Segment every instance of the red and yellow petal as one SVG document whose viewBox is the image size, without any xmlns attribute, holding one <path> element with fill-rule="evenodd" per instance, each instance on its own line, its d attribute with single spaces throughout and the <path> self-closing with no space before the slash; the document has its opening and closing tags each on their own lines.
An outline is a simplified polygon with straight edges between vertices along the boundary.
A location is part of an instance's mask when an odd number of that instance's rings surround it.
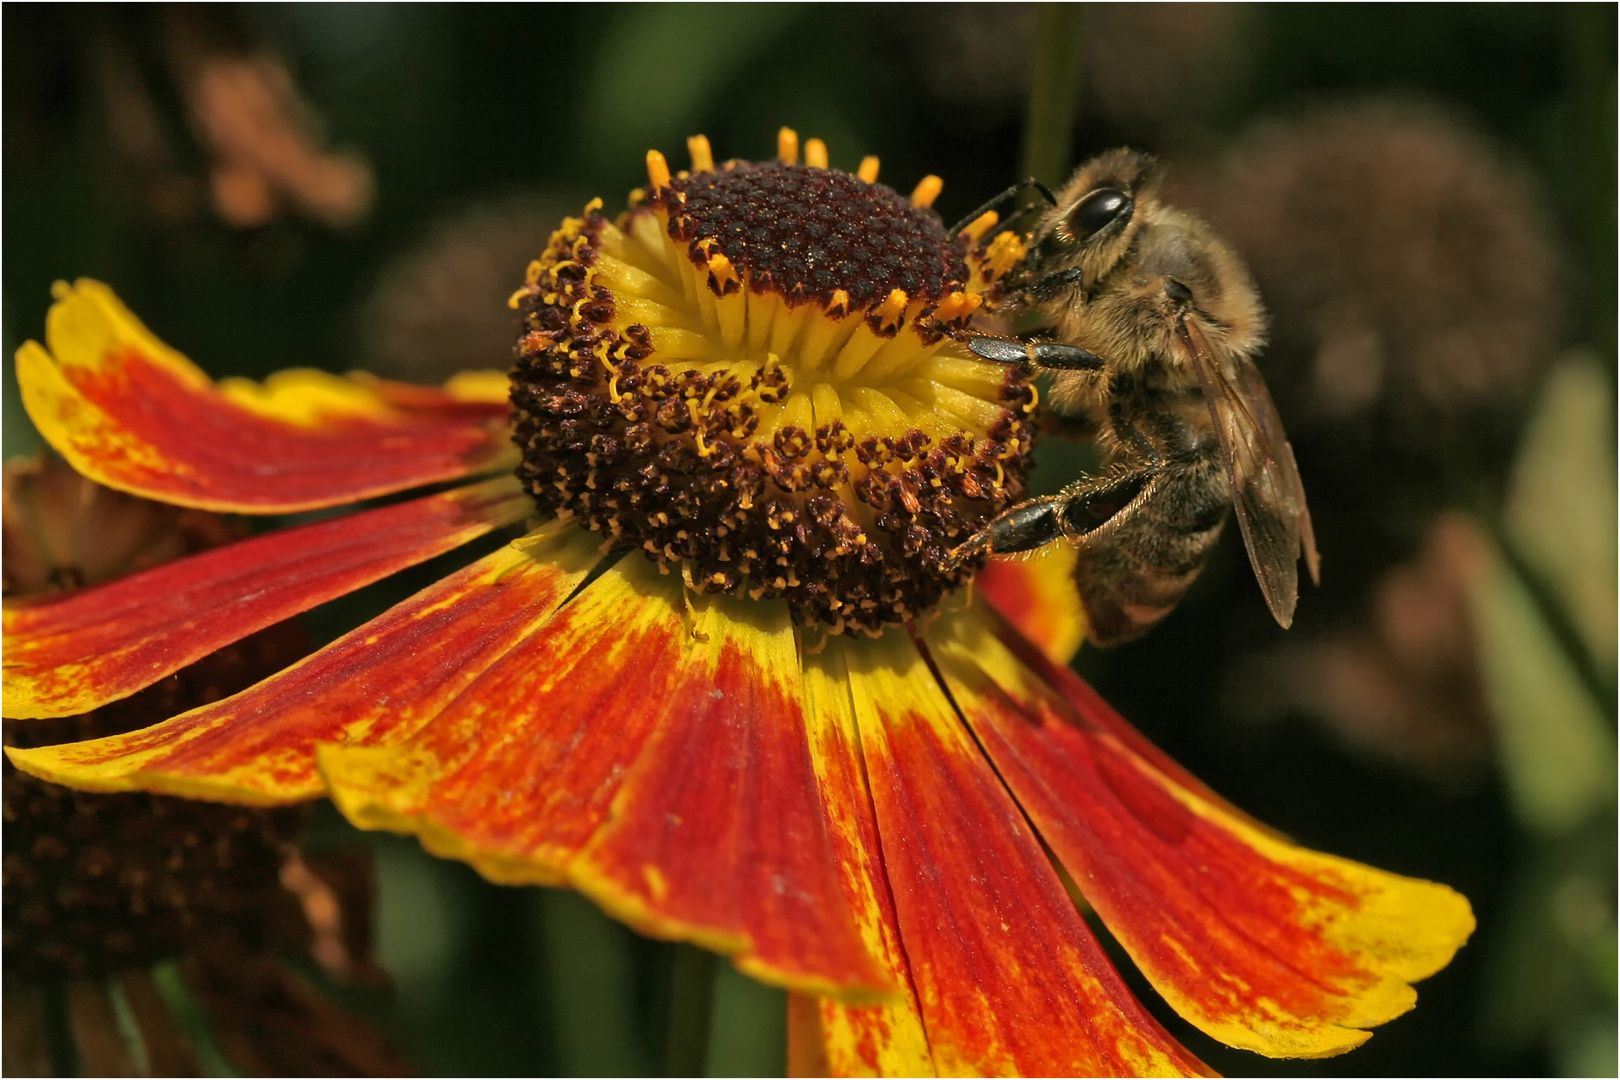
<svg viewBox="0 0 1620 1080">
<path fill-rule="evenodd" d="M 454 548 L 532 511 L 532 504 L 515 480 L 503 478 L 408 502 L 268 534 L 194 556 L 47 603 L 4 610 L 4 715 L 16 718 L 63 716 L 86 712 L 144 688 L 208 654 L 251 633 Z"/>
<path fill-rule="evenodd" d="M 1180 1014 L 1216 1039 L 1272 1057 L 1322 1057 L 1344 1052 L 1369 1038 L 1369 1028 L 1407 1011 L 1416 999 L 1410 983 L 1442 968 L 1475 927 L 1467 901 L 1453 890 L 1304 849 L 1257 825 L 1202 789 L 1193 788 L 1140 752 L 1124 721 L 1071 672 L 1052 664 L 1006 625 L 985 612 L 971 612 L 936 624 L 927 639 L 946 684 L 981 745 L 1057 858 L 1148 979 Z"/>
<path fill-rule="evenodd" d="M 155 337 L 100 283 L 82 279 L 74 286 L 60 285 L 47 321 L 46 347 L 30 340 L 17 351 L 17 370 L 25 407 L 46 440 L 82 474 L 111 487 L 168 503 L 225 512 L 284 513 L 327 507 L 465 476 L 493 467 L 510 453 L 503 402 L 489 400 L 488 386 L 473 381 L 409 399 L 399 386 L 305 370 L 283 372 L 262 384 L 233 379 L 215 386 L 200 369 Z"/>
<path fill-rule="evenodd" d="M 843 651 L 848 642 L 830 639 L 820 652 L 803 657 L 804 700 L 812 753 L 838 861 L 842 888 L 869 953 L 879 959 L 898 993 L 888 1002 L 863 1004 L 824 997 L 794 997 L 789 1014 L 790 1072 L 794 1075 L 867 1076 L 927 1076 L 935 1073 L 883 864 L 876 817 L 867 784 Z"/>
<path fill-rule="evenodd" d="M 795 642 L 785 606 L 710 598 L 687 610 L 680 582 L 634 557 L 605 573 L 492 667 L 434 722 L 403 744 L 369 750 L 335 747 L 322 751 L 322 767 L 334 800 L 357 825 L 417 833 L 434 852 L 467 860 L 497 882 L 571 883 L 643 933 L 692 940 L 735 957 L 739 968 L 767 982 L 820 991 L 883 993 L 891 983 L 869 956 L 844 900 L 806 731 Z"/>
<path fill-rule="evenodd" d="M 1025 556 L 991 560 L 974 578 L 974 588 L 1028 638 L 1056 663 L 1068 664 L 1087 633 L 1085 617 L 1073 576 L 1079 550 L 1069 543 L 1053 543 Z"/>
<path fill-rule="evenodd" d="M 234 696 L 129 734 L 58 746 L 6 751 L 21 769 L 51 781 L 94 791 L 141 790 L 234 802 L 268 804 L 312 799 L 324 791 L 314 760 L 317 742 L 367 746 L 403 740 L 431 719 L 563 601 L 599 559 L 594 539 L 573 529 L 553 529 L 492 554 L 441 581 L 286 670 Z"/>
<path fill-rule="evenodd" d="M 1060 1075 L 1207 1075 L 1207 1068 L 1171 1038 L 1129 992 L 1073 904 L 1029 824 L 969 735 L 915 644 L 904 635 L 892 634 L 844 651 L 868 783 L 875 807 L 883 862 L 933 1061 L 941 1074 Z"/>
</svg>

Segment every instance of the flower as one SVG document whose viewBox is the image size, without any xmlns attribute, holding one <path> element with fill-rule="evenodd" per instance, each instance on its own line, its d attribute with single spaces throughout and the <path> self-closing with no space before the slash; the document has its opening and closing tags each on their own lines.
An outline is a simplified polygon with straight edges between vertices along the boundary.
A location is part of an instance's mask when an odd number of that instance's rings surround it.
<svg viewBox="0 0 1620 1080">
<path fill-rule="evenodd" d="M 799 991 L 791 1024 L 796 1062 L 835 1073 L 1199 1074 L 1208 1071 L 1129 994 L 1073 898 L 1078 892 L 1177 1012 L 1218 1039 L 1271 1055 L 1319 1056 L 1348 1050 L 1415 1000 L 1409 983 L 1443 967 L 1474 925 L 1466 901 L 1451 890 L 1303 849 L 1241 815 L 1156 751 L 1081 682 L 972 591 L 945 553 L 1023 492 L 1035 395 L 1020 372 L 979 361 L 956 341 L 1022 248 L 988 216 L 951 238 L 929 208 L 940 182 L 927 177 L 908 200 L 876 183 L 876 158 L 851 175 L 827 168 L 826 147 L 784 130 L 775 163 L 715 165 L 706 139 L 691 140 L 692 170 L 674 176 L 656 151 L 626 214 L 567 219 L 511 301 L 524 320 L 507 408 L 506 380 L 464 376 L 438 389 L 304 372 L 214 385 L 91 281 L 60 289 L 43 345 L 27 343 L 17 358 L 28 409 L 50 442 L 87 476 L 176 503 L 256 514 L 311 510 L 501 470 L 509 475 L 280 530 L 48 606 L 7 613 L 6 711 L 39 717 L 125 694 L 238 636 L 540 512 L 531 530 L 251 690 L 123 737 L 10 753 L 23 770 L 70 785 L 270 804 L 328 796 L 359 826 L 407 832 L 499 882 L 574 886 L 640 931 L 717 949 L 754 977 Z M 1047 622 L 1039 635 L 1055 653 L 1074 635 Z"/>
<path fill-rule="evenodd" d="M 404 1065 L 379 1031 L 329 1002 L 280 957 L 283 951 L 306 952 L 331 976 L 348 983 L 383 978 L 368 958 L 369 862 L 363 849 L 306 855 L 298 850 L 308 815 L 304 806 L 246 808 L 138 792 L 108 794 L 74 791 L 23 773 L 3 762 L 4 870 L 5 1072 L 17 1075 L 63 1075 L 78 1071 L 100 1075 L 188 1075 L 202 1066 L 275 1074 L 396 1075 Z M 55 458 L 8 463 L 4 476 L 5 597 L 8 603 L 28 603 L 227 543 L 241 535 L 218 515 L 151 502 L 95 485 Z M 299 627 L 289 621 L 252 634 L 143 690 L 82 715 L 5 722 L 5 745 L 27 747 L 132 731 L 181 710 L 225 697 L 306 654 L 310 645 Z M 52 1009 L 66 1013 L 70 1038 L 51 1038 Z"/>
</svg>

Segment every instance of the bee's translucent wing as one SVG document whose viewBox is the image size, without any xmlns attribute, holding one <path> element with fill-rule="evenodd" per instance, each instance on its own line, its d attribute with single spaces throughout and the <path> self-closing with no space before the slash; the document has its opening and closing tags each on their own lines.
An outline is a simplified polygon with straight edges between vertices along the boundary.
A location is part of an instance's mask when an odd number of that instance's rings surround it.
<svg viewBox="0 0 1620 1080">
<path fill-rule="evenodd" d="M 1319 558 L 1297 465 L 1274 404 L 1261 376 L 1247 355 L 1232 354 L 1232 373 L 1224 371 L 1196 324 L 1183 315 L 1176 328 L 1201 383 L 1227 469 L 1239 526 L 1262 592 L 1275 619 L 1285 628 L 1291 624 L 1298 594 L 1297 561 L 1303 553 L 1313 583 L 1319 579 Z"/>
</svg>

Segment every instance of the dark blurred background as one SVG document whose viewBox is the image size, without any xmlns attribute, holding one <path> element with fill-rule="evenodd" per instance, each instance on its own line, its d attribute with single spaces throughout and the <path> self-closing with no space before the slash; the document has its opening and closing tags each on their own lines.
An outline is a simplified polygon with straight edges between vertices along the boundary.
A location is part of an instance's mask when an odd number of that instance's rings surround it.
<svg viewBox="0 0 1620 1080">
<path fill-rule="evenodd" d="M 1457 887 L 1474 901 L 1480 929 L 1452 966 L 1420 987 L 1419 1006 L 1347 1057 L 1274 1063 L 1219 1047 L 1170 1016 L 1172 1030 L 1220 1071 L 1261 1075 L 1615 1074 L 1615 9 L 1612 5 L 809 5 L 4 5 L 3 336 L 7 352 L 40 331 L 53 279 L 91 276 L 107 281 L 156 332 L 218 376 L 306 365 L 437 381 L 464 367 L 506 367 L 512 330 L 503 302 L 559 218 L 599 194 L 613 207 L 640 181 L 648 147 L 684 162 L 684 137 L 703 131 L 720 157 L 767 158 L 781 124 L 826 140 L 835 167 L 879 154 L 884 179 L 903 191 L 931 171 L 947 181 L 937 206 L 948 222 L 1022 176 L 1034 56 L 1074 76 L 1071 162 L 1118 143 L 1154 150 L 1170 165 L 1172 198 L 1210 218 L 1249 262 L 1273 311 L 1273 343 L 1262 361 L 1300 462 L 1324 558 L 1322 588 L 1305 588 L 1291 632 L 1271 623 L 1234 535 L 1175 614 L 1146 640 L 1076 663 L 1126 715 L 1219 792 L 1308 845 Z M 378 951 L 393 987 L 347 993 L 346 1002 L 381 1023 L 424 1072 L 454 1074 L 639 1073 L 664 1067 L 668 988 L 692 963 L 685 952 L 634 937 L 571 893 L 497 888 L 396 838 L 371 837 L 379 880 Z M 707 1069 L 718 1076 L 777 1071 L 782 1066 L 782 997 L 725 970 L 716 984 Z M 328 636 L 437 571 L 433 566 L 321 613 L 311 628 Z M 8 457 L 36 447 L 6 365 L 4 447 Z M 1039 482 L 1054 488 L 1073 474 L 1074 451 L 1048 443 Z M 349 828 L 325 813 L 313 844 L 353 843 Z"/>
</svg>

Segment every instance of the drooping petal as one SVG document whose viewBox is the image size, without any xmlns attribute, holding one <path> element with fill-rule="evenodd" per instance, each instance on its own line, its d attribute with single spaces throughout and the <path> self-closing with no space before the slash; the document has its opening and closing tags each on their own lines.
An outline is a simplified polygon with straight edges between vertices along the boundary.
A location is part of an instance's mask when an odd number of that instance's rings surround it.
<svg viewBox="0 0 1620 1080">
<path fill-rule="evenodd" d="M 368 382 L 306 370 L 284 372 L 261 385 L 235 379 L 215 386 L 199 368 L 156 338 L 101 283 L 82 279 L 73 288 L 61 284 L 47 320 L 47 348 L 30 341 L 17 350 L 17 369 L 25 407 L 43 435 L 80 473 L 108 486 L 172 504 L 229 512 L 286 513 L 331 506 L 465 476 L 491 467 L 511 451 L 504 431 L 505 404 L 489 401 L 481 386 L 466 394 L 450 389 L 408 403 Z"/>
<path fill-rule="evenodd" d="M 1302 848 L 1255 824 L 1206 791 L 1189 786 L 1136 749 L 1139 738 L 1101 698 L 1068 670 L 1050 663 L 1003 621 L 982 611 L 940 621 L 929 635 L 932 651 L 950 691 L 987 753 L 1052 850 L 1144 974 L 1180 1014 L 1216 1039 L 1270 1056 L 1319 1057 L 1345 1052 L 1369 1038 L 1367 1030 L 1411 1008 L 1416 996 L 1409 983 L 1442 968 L 1474 928 L 1467 901 L 1448 887 L 1395 875 Z"/>
<path fill-rule="evenodd" d="M 534 507 L 515 480 L 504 478 L 408 502 L 280 531 L 213 550 L 81 592 L 52 603 L 5 610 L 4 714 L 16 718 L 64 716 L 85 712 L 124 697 L 249 634 L 456 547 L 499 526 L 519 520 Z"/>
<path fill-rule="evenodd" d="M 372 750 L 324 749 L 321 763 L 335 801 L 360 826 L 414 832 L 436 853 L 466 859 L 495 881 L 573 884 L 645 934 L 691 940 L 735 956 L 739 968 L 766 981 L 815 990 L 882 992 L 889 984 L 863 945 L 844 900 L 807 740 L 793 633 L 784 606 L 713 598 L 688 614 L 678 577 L 661 578 L 645 560 L 631 557 L 601 576 L 489 670 L 434 722 L 406 743 Z"/>
<path fill-rule="evenodd" d="M 940 1072 L 1039 1075 L 1207 1075 L 1207 1067 L 1173 1041 L 1125 987 L 1071 901 L 1028 823 L 974 743 L 912 640 L 898 633 L 846 652 L 854 708 L 898 922 L 935 1064 Z"/>
<path fill-rule="evenodd" d="M 13 761 L 25 771 L 52 781 L 90 790 L 142 790 L 235 802 L 268 804 L 314 798 L 324 790 L 314 762 L 317 742 L 366 746 L 402 740 L 433 717 L 565 599 L 599 558 L 593 537 L 563 528 L 497 551 L 426 589 L 283 672 L 236 695 L 133 733 L 78 743 L 27 750 L 6 748 Z"/>
<path fill-rule="evenodd" d="M 899 993 L 890 1001 L 872 1004 L 849 1003 L 830 997 L 795 996 L 789 1005 L 789 1073 L 807 1076 L 930 1076 L 934 1070 L 885 872 L 872 799 L 866 783 L 844 655 L 846 639 L 830 639 L 819 653 L 804 656 L 804 702 L 812 753 L 841 874 L 841 884 L 869 953 L 879 959 Z"/>
<path fill-rule="evenodd" d="M 1084 639 L 1086 628 L 1085 615 L 1073 577 L 1079 549 L 1063 542 L 1050 544 L 1026 556 L 991 560 L 974 578 L 974 588 L 1057 664 L 1067 664 Z"/>
</svg>

